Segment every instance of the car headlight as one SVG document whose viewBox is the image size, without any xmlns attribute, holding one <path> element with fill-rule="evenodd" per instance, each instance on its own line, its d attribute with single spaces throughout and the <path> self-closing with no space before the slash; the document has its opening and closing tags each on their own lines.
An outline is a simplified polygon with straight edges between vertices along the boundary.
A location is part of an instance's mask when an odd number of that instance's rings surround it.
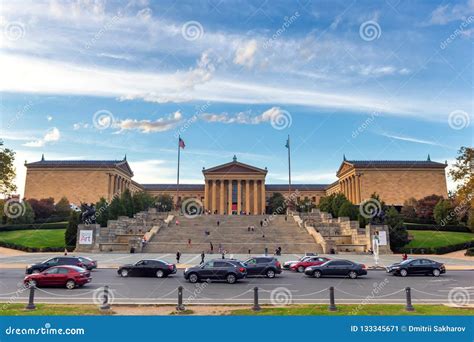
<svg viewBox="0 0 474 342">
<path fill-rule="evenodd" d="M 390 268 L 395 269 L 400 269 L 400 266 L 393 266 Z"/>
<path fill-rule="evenodd" d="M 187 273 L 188 272 L 188 268 L 185 268 L 184 273 Z"/>
</svg>

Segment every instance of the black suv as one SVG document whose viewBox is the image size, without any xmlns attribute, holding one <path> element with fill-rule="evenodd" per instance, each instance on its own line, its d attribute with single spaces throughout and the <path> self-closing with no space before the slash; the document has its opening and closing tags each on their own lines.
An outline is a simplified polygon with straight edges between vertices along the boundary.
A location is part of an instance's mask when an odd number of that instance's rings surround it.
<svg viewBox="0 0 474 342">
<path fill-rule="evenodd" d="M 161 278 L 166 277 L 177 272 L 176 266 L 161 260 L 141 260 L 133 264 L 127 264 L 120 267 L 117 271 L 119 275 L 123 277 L 134 276 L 151 276 Z"/>
<path fill-rule="evenodd" d="M 281 267 L 281 263 L 274 257 L 263 256 L 261 257 L 253 257 L 245 261 L 244 264 L 247 269 L 247 276 L 265 276 L 269 278 L 274 278 L 276 274 L 280 274 L 282 271 Z"/>
<path fill-rule="evenodd" d="M 78 266 L 83 268 L 87 268 L 86 267 L 80 257 L 65 256 L 55 257 L 44 261 L 40 263 L 34 264 L 26 268 L 26 274 L 39 273 L 51 267 L 56 266 L 65 265 Z"/>
<path fill-rule="evenodd" d="M 205 264 L 185 269 L 184 274 L 185 279 L 192 283 L 196 283 L 200 280 L 225 280 L 231 284 L 235 283 L 237 280 L 245 278 L 247 275 L 247 269 L 240 261 L 229 259 L 216 259 L 206 262 Z"/>
</svg>

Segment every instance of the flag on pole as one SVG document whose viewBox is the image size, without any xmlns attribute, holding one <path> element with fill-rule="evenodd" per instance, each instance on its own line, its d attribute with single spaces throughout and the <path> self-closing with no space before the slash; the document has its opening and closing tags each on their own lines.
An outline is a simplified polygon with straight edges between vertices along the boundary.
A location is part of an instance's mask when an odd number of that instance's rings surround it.
<svg viewBox="0 0 474 342">
<path fill-rule="evenodd" d="M 185 148 L 185 143 L 183 139 L 179 138 L 179 147 L 183 149 Z"/>
<path fill-rule="evenodd" d="M 288 150 L 290 146 L 289 138 L 288 138 L 285 145 L 285 146 Z"/>
</svg>

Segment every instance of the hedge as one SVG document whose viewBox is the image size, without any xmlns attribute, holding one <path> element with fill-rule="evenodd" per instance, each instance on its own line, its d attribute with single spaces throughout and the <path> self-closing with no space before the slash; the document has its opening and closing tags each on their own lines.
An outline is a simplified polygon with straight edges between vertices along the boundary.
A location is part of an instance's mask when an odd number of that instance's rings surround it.
<svg viewBox="0 0 474 342">
<path fill-rule="evenodd" d="M 38 218 L 34 220 L 35 225 L 36 224 L 49 223 L 61 222 L 68 221 L 69 217 L 69 215 L 65 216 L 51 216 L 47 218 Z"/>
<path fill-rule="evenodd" d="M 474 247 L 474 239 L 469 242 L 437 247 L 414 248 L 403 247 L 395 252 L 401 253 L 414 254 L 444 254 L 469 248 Z"/>
<path fill-rule="evenodd" d="M 9 249 L 14 249 L 26 252 L 64 252 L 64 248 L 58 247 L 46 247 L 42 248 L 32 247 L 28 247 L 12 243 L 1 241 L 0 242 L 0 247 L 11 248 Z M 72 251 L 74 249 L 68 249 L 68 251 Z"/>
<path fill-rule="evenodd" d="M 21 230 L 42 229 L 65 229 L 67 226 L 67 222 L 52 222 L 50 223 L 45 223 L 25 224 L 21 224 L 1 225 L 0 228 L 0 232 L 9 231 Z"/>
<path fill-rule="evenodd" d="M 472 248 L 468 248 L 465 254 L 465 256 L 474 256 L 474 247 L 470 247 Z"/>
<path fill-rule="evenodd" d="M 405 223 L 422 224 L 436 224 L 436 223 L 434 219 L 422 218 L 411 218 L 403 217 L 403 219 Z"/>
<path fill-rule="evenodd" d="M 467 226 L 455 225 L 447 225 L 443 226 L 434 224 L 424 224 L 408 223 L 404 223 L 404 227 L 405 226 L 407 230 L 422 230 L 427 231 L 425 230 L 440 231 L 462 232 L 466 232 L 470 233 L 471 231 Z"/>
</svg>

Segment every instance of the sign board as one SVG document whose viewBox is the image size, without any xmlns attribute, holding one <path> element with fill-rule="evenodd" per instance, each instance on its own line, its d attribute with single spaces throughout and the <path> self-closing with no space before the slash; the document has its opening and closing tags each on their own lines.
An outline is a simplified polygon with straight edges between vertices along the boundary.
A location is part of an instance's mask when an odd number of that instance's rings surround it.
<svg viewBox="0 0 474 342">
<path fill-rule="evenodd" d="M 93 231 L 91 230 L 82 230 L 80 231 L 79 240 L 79 244 L 84 245 L 91 245 L 93 241 Z"/>
<path fill-rule="evenodd" d="M 388 232 L 384 231 L 379 231 L 379 245 L 383 246 L 387 245 L 387 237 L 386 233 Z"/>
</svg>

